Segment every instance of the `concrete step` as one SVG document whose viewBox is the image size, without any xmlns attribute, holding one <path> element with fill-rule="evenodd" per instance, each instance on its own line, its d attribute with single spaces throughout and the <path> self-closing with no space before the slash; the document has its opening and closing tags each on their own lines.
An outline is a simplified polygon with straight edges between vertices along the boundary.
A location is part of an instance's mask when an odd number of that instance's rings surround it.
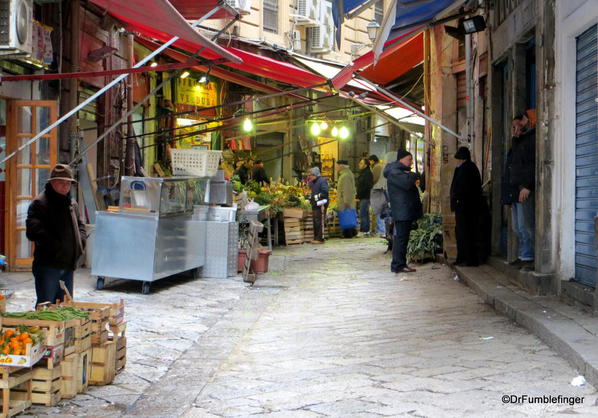
<svg viewBox="0 0 598 418">
<path fill-rule="evenodd" d="M 561 303 L 554 297 L 544 297 L 531 295 L 522 289 L 519 275 L 512 276 L 506 273 L 510 271 L 503 266 L 503 271 L 495 267 L 495 261 L 491 264 L 478 267 L 458 267 L 454 268 L 459 277 L 478 294 L 488 304 L 498 312 L 510 318 L 537 336 L 568 361 L 594 386 L 598 386 L 598 327 L 595 319 L 588 313 L 582 310 L 573 308 Z"/>
<path fill-rule="evenodd" d="M 531 294 L 543 296 L 545 295 L 554 294 L 556 289 L 553 289 L 553 275 L 540 273 L 533 271 L 526 271 L 510 265 L 508 262 L 503 259 L 496 257 L 490 257 L 487 263 L 497 270 L 506 275 L 511 283 L 525 290 Z"/>
</svg>

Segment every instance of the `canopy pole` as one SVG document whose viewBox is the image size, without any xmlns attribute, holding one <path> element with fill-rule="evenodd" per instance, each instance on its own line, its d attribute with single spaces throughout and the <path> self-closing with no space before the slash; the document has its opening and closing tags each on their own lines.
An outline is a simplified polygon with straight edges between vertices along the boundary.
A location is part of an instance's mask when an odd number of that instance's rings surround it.
<svg viewBox="0 0 598 418">
<path fill-rule="evenodd" d="M 433 119 L 413 106 L 406 102 L 389 91 L 375 84 L 377 91 L 388 99 L 397 103 L 423 118 L 434 125 L 438 126 L 440 128 L 451 135 L 457 138 L 458 140 L 463 141 L 464 139 L 463 137 L 441 123 Z"/>
<path fill-rule="evenodd" d="M 23 144 L 14 151 L 6 156 L 0 163 L 4 163 L 35 142 L 61 124 L 97 98 L 123 80 L 128 77 L 128 74 L 123 74 L 118 77 L 63 116 L 36 135 L 30 140 Z M 159 48 L 155 50 L 146 57 L 136 64 L 133 68 L 138 68 L 142 66 L 171 45 L 179 39 L 179 37 L 175 36 Z M 218 6 L 199 19 L 194 22 L 191 27 L 196 27 L 217 12 L 221 8 Z"/>
</svg>

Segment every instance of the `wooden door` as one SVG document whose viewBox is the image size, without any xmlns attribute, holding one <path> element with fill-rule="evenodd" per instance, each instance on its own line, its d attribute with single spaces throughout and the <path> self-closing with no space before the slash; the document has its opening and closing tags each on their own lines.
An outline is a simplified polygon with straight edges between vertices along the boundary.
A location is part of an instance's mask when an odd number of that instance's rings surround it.
<svg viewBox="0 0 598 418">
<path fill-rule="evenodd" d="M 8 217 L 7 222 L 6 246 L 10 271 L 30 270 L 33 257 L 33 246 L 26 238 L 26 225 L 27 211 L 30 203 L 43 189 L 49 177 L 51 168 L 57 163 L 57 128 L 50 132 L 20 152 L 8 161 L 6 167 L 7 180 L 6 203 Z M 7 125 L 7 154 L 12 152 L 54 122 L 57 118 L 57 103 L 53 101 L 10 101 L 8 106 Z"/>
</svg>

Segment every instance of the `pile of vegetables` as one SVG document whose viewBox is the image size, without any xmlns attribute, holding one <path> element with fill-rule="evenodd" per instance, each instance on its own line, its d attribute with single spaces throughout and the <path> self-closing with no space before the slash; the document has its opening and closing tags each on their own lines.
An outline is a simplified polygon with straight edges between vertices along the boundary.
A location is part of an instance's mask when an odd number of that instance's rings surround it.
<svg viewBox="0 0 598 418">
<path fill-rule="evenodd" d="M 61 321 L 66 321 L 74 319 L 89 318 L 89 312 L 82 311 L 72 307 L 56 307 L 58 308 L 44 309 L 36 311 L 24 312 L 10 312 L 2 313 L 2 316 L 9 318 L 18 318 L 36 320 Z"/>
<path fill-rule="evenodd" d="M 239 193 L 245 191 L 248 198 L 252 199 L 257 203 L 261 205 L 269 205 L 274 213 L 282 212 L 284 208 L 301 208 L 307 210 L 311 209 L 309 201 L 306 197 L 310 194 L 309 188 L 303 187 L 300 183 L 292 184 L 281 182 L 273 182 L 269 185 L 263 186 L 250 179 L 246 184 L 242 184 L 239 180 L 237 176 L 233 176 L 233 190 Z"/>
<path fill-rule="evenodd" d="M 434 257 L 437 252 L 441 250 L 443 244 L 442 239 L 442 219 L 440 215 L 434 214 L 426 214 L 424 217 L 418 220 L 416 230 L 411 231 L 407 249 L 407 256 L 410 261 L 422 262 L 426 259 Z"/>
<path fill-rule="evenodd" d="M 0 331 L 0 349 L 3 354 L 20 355 L 26 355 L 26 347 L 28 343 L 34 345 L 38 343 L 43 339 L 43 335 L 38 327 L 19 327 L 15 329 L 4 329 Z"/>
</svg>

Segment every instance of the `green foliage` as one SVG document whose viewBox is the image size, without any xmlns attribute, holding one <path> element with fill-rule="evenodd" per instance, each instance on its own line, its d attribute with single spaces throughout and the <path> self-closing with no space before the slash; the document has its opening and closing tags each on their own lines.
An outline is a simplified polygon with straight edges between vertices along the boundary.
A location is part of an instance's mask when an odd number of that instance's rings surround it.
<svg viewBox="0 0 598 418">
<path fill-rule="evenodd" d="M 421 262 L 428 258 L 432 258 L 442 247 L 442 219 L 440 215 L 434 214 L 427 214 L 417 221 L 417 229 L 411 232 L 407 250 L 407 258 L 411 261 Z"/>
</svg>

